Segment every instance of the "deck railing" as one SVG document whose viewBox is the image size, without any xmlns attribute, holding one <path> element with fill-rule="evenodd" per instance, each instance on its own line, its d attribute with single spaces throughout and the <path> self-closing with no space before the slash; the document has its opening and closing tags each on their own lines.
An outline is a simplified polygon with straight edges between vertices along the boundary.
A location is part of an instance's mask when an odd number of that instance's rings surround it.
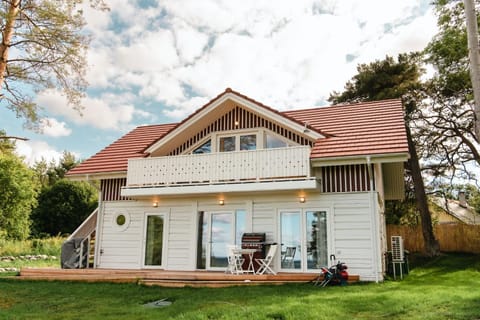
<svg viewBox="0 0 480 320">
<path fill-rule="evenodd" d="M 256 181 L 282 179 L 310 178 L 310 147 L 305 146 L 281 148 L 233 152 L 223 152 L 207 154 L 197 154 L 136 159 L 130 159 L 128 163 L 127 182 L 127 187 L 169 185 L 175 184 L 216 183 L 242 181 Z"/>
</svg>

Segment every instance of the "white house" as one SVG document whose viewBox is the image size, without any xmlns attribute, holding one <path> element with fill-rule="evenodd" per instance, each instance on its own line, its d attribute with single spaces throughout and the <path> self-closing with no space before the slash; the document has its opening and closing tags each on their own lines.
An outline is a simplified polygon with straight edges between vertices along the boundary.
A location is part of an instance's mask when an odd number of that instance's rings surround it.
<svg viewBox="0 0 480 320">
<path fill-rule="evenodd" d="M 383 257 L 386 250 L 384 200 L 403 198 L 403 165 L 409 156 L 401 100 L 391 100 L 279 112 L 231 89 L 226 90 L 179 123 L 137 127 L 69 172 L 68 177 L 75 180 L 100 180 L 101 192 L 99 207 L 75 234 L 84 238 L 96 231 L 95 268 L 187 270 L 226 270 L 227 245 L 241 243 L 243 233 L 265 233 L 267 242 L 277 242 L 281 248 L 274 260 L 275 271 L 317 273 L 319 268 L 329 264 L 329 257 L 333 254 L 348 265 L 350 273 L 359 275 L 361 280 L 378 281 L 383 279 L 384 268 Z M 281 253 L 295 247 L 293 262 L 283 263 Z"/>
</svg>

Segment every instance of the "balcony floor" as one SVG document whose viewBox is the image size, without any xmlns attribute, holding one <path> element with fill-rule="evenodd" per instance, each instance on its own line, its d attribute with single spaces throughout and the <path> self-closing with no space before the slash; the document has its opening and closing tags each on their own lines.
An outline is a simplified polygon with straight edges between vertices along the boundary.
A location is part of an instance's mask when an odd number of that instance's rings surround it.
<svg viewBox="0 0 480 320">
<path fill-rule="evenodd" d="M 70 269 L 48 268 L 22 268 L 18 279 L 23 280 L 75 281 L 94 282 L 110 282 L 137 283 L 147 285 L 154 285 L 168 287 L 220 287 L 250 285 L 276 285 L 290 283 L 308 283 L 314 281 L 318 275 L 314 273 L 279 273 L 275 275 L 227 274 L 223 272 L 199 271 L 174 271 L 152 270 L 130 270 L 108 269 Z M 349 275 L 349 282 L 355 282 L 359 280 L 359 276 Z"/>
</svg>

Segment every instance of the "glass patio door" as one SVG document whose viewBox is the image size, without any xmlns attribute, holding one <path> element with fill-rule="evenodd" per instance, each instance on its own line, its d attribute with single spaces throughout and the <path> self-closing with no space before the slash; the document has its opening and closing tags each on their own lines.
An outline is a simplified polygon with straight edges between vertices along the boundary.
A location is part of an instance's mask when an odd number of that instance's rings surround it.
<svg viewBox="0 0 480 320">
<path fill-rule="evenodd" d="M 328 265 L 328 261 L 327 232 L 327 215 L 325 211 L 319 211 L 309 210 L 305 212 L 306 224 L 306 264 L 308 270 L 316 270 Z"/>
<path fill-rule="evenodd" d="M 145 237 L 144 266 L 149 267 L 162 267 L 162 259 L 164 239 L 164 228 L 165 222 L 164 215 L 153 214 L 146 216 L 146 232 Z"/>
<path fill-rule="evenodd" d="M 302 222 L 301 211 L 284 211 L 280 213 L 281 247 L 281 268 L 284 269 L 297 270 L 302 268 L 301 258 L 302 246 Z"/>
<path fill-rule="evenodd" d="M 233 244 L 235 239 L 234 234 L 233 212 L 220 212 L 218 213 L 210 213 L 209 240 L 209 246 L 207 246 L 207 269 L 225 268 L 228 264 L 227 245 Z"/>
<path fill-rule="evenodd" d="M 328 261 L 327 212 L 321 210 L 299 209 L 297 210 L 285 210 L 280 212 L 280 230 L 281 252 L 280 264 L 282 270 L 301 271 L 314 271 L 328 265 Z"/>
</svg>

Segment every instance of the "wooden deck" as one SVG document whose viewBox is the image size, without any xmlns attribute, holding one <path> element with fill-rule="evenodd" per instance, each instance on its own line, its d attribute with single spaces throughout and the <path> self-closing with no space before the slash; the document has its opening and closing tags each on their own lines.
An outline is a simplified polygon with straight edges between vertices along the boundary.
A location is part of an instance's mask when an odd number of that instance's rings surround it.
<svg viewBox="0 0 480 320">
<path fill-rule="evenodd" d="M 47 268 L 22 268 L 17 279 L 24 280 L 74 281 L 95 282 L 112 282 L 135 283 L 147 285 L 154 285 L 168 287 L 183 287 L 187 286 L 196 287 L 219 287 L 249 285 L 270 285 L 292 283 L 306 283 L 314 281 L 318 274 L 295 273 L 279 273 L 276 275 L 261 275 L 243 274 L 237 275 L 220 272 L 200 271 L 174 271 L 152 270 L 130 270 L 108 269 L 69 269 Z M 349 282 L 355 282 L 359 280 L 359 276 L 349 275 Z"/>
</svg>

